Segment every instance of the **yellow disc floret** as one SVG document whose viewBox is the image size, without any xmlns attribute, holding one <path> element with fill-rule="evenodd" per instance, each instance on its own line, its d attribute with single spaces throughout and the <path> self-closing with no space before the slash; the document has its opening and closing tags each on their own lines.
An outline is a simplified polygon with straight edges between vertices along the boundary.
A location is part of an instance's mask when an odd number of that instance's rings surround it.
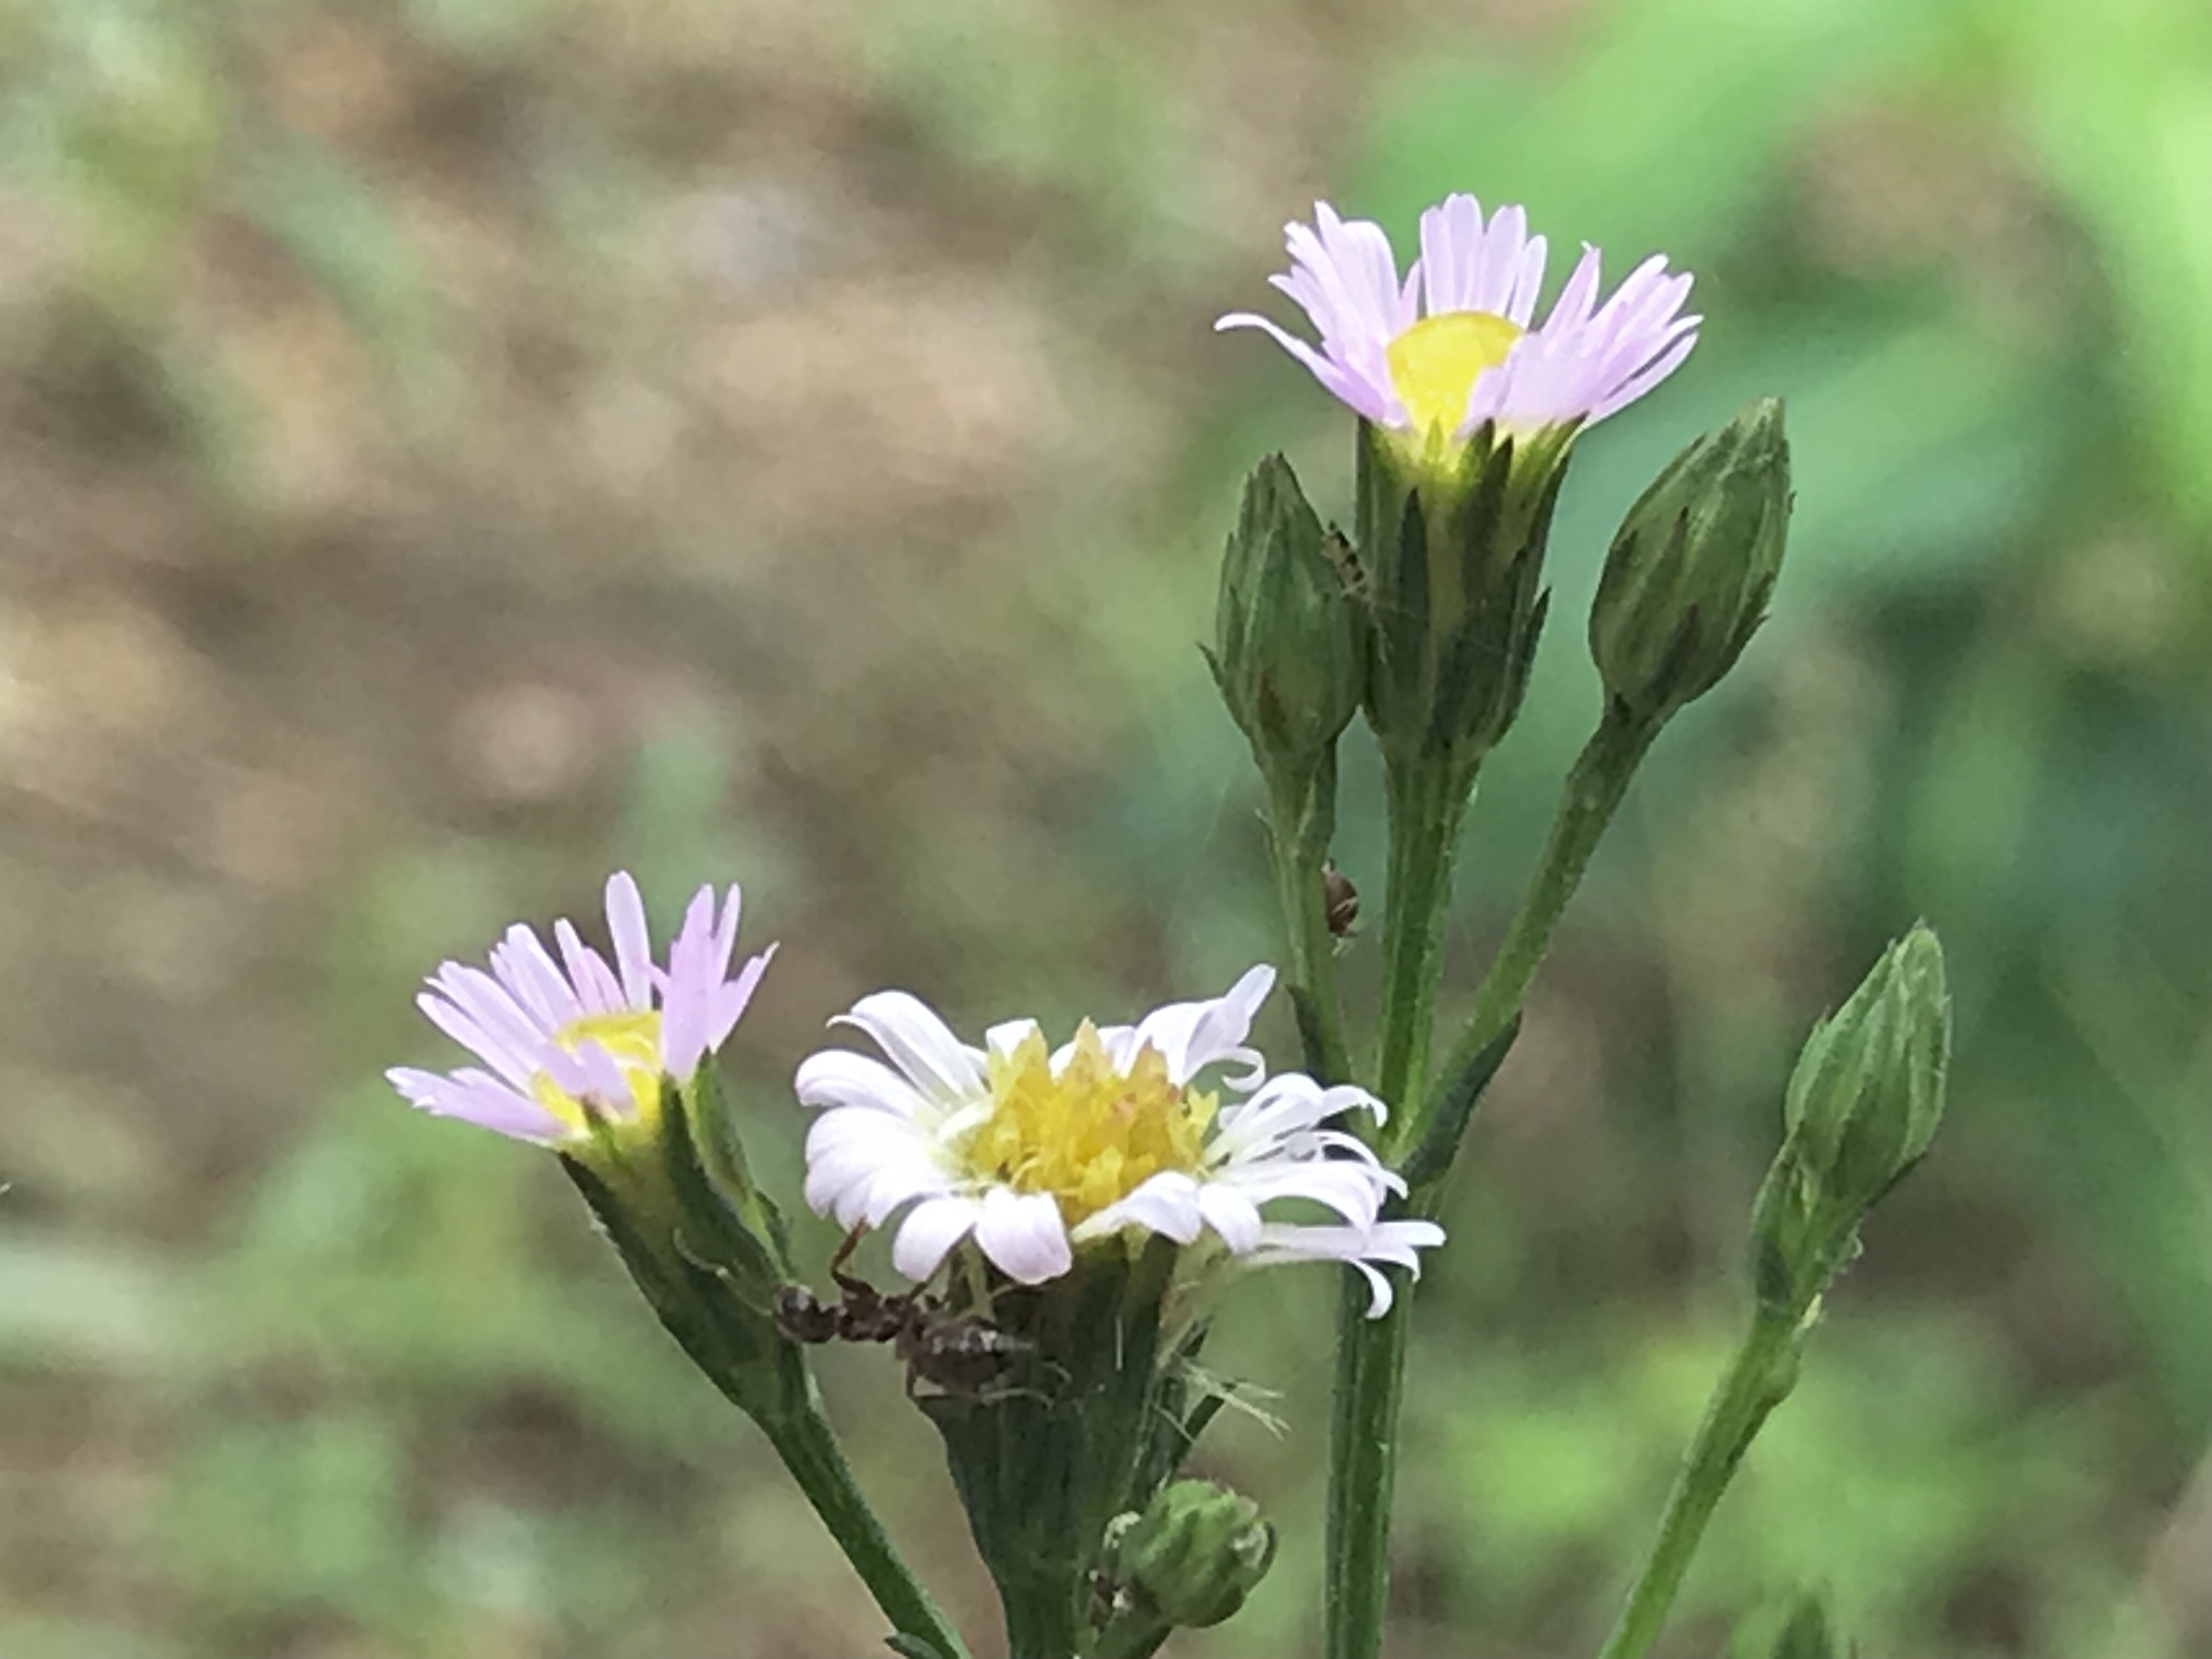
<svg viewBox="0 0 2212 1659">
<path fill-rule="evenodd" d="M 648 1125 L 658 1120 L 661 1080 L 660 1014 L 648 1009 L 586 1015 L 565 1024 L 552 1039 L 563 1048 L 574 1054 L 587 1042 L 607 1054 L 614 1061 L 629 1089 L 635 1120 Z M 532 1095 L 540 1104 L 576 1131 L 587 1131 L 594 1116 L 605 1116 L 604 1102 L 596 1111 L 560 1089 L 550 1075 L 541 1071 L 532 1081 Z"/>
<path fill-rule="evenodd" d="M 1076 1224 L 1163 1170 L 1195 1171 L 1202 1163 L 1205 1136 L 1218 1104 L 1212 1093 L 1185 1090 L 1170 1080 L 1164 1057 L 1148 1043 L 1139 1050 L 1126 1072 L 1116 1068 L 1094 1028 L 1087 1020 L 1078 1031 L 1068 1061 L 1055 1077 L 1043 1037 L 1034 1030 L 1010 1052 L 990 1054 L 988 1067 L 993 1107 L 961 1149 L 977 1178 L 1055 1197 L 1067 1225 Z"/>
<path fill-rule="evenodd" d="M 1480 311 L 1455 311 L 1432 315 L 1414 323 L 1389 343 L 1385 356 L 1393 386 L 1418 433 L 1440 427 L 1449 434 L 1465 417 L 1473 386 L 1482 373 L 1502 363 L 1524 331 L 1506 318 Z"/>
</svg>

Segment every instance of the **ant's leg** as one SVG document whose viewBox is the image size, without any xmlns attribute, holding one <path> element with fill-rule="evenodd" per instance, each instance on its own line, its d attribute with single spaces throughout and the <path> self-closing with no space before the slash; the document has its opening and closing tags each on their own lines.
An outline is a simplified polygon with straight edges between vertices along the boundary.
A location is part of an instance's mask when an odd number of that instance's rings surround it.
<svg viewBox="0 0 2212 1659">
<path fill-rule="evenodd" d="M 850 1229 L 829 1265 L 829 1276 L 849 1297 L 859 1291 L 872 1291 L 872 1288 L 846 1270 L 866 1231 L 865 1224 Z"/>
</svg>

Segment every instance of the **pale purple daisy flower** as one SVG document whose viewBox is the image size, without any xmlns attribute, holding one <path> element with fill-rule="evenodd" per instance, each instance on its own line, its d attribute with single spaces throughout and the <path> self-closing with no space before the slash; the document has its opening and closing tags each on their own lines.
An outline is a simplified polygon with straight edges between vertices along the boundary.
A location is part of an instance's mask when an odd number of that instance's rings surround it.
<svg viewBox="0 0 2212 1659">
<path fill-rule="evenodd" d="M 1598 302 L 1600 252 L 1585 243 L 1582 258 L 1544 321 L 1533 322 L 1547 254 L 1545 238 L 1528 235 L 1522 208 L 1502 207 L 1486 221 L 1475 198 L 1456 193 L 1420 216 L 1421 251 L 1401 281 L 1387 236 L 1373 222 L 1342 220 L 1327 204 L 1316 204 L 1315 224 L 1285 228 L 1292 270 L 1269 281 L 1305 310 L 1319 337 L 1318 349 L 1255 313 L 1225 314 L 1216 329 L 1256 327 L 1267 332 L 1342 401 L 1375 424 L 1422 438 L 1437 430 L 1462 441 L 1486 421 L 1516 431 L 1605 418 L 1650 391 L 1681 364 L 1694 346 L 1700 318 L 1680 313 L 1692 282 L 1656 255 L 1637 268 L 1601 306 Z"/>
<path fill-rule="evenodd" d="M 1132 1027 L 1080 1026 L 1073 1041 L 1052 1052 L 1033 1019 L 992 1027 L 981 1048 L 965 1044 L 917 998 L 893 990 L 864 997 L 842 1020 L 869 1036 L 891 1063 L 839 1048 L 816 1053 L 799 1066 L 795 1086 L 803 1103 L 823 1109 L 806 1139 L 805 1200 L 846 1227 L 881 1227 L 902 1211 L 891 1252 L 895 1267 L 912 1280 L 926 1281 L 963 1239 L 1017 1282 L 1037 1284 L 1068 1273 L 1085 1243 L 1133 1230 L 1192 1245 L 1206 1233 L 1230 1255 L 1252 1261 L 1338 1260 L 1364 1267 L 1376 1287 L 1374 1312 L 1388 1309 L 1389 1285 L 1368 1263 L 1413 1264 L 1413 1249 L 1442 1241 L 1435 1224 L 1380 1221 L 1385 1199 L 1405 1188 L 1361 1139 L 1328 1122 L 1350 1111 L 1382 1112 L 1381 1103 L 1356 1086 L 1326 1087 L 1301 1073 L 1274 1073 L 1245 1038 L 1276 975 L 1261 965 L 1217 999 L 1164 1006 Z M 1263 1219 L 1265 1206 L 1300 1200 L 1334 1213 L 1334 1225 Z"/>
<path fill-rule="evenodd" d="M 558 960 L 531 928 L 518 923 L 489 953 L 489 972 L 449 960 L 429 976 L 416 1002 L 432 1023 L 483 1062 L 443 1075 L 409 1067 L 392 1067 L 386 1078 L 410 1103 L 433 1114 L 460 1118 L 508 1136 L 548 1145 L 587 1138 L 594 1121 L 653 1121 L 658 1115 L 663 1076 L 688 1083 L 706 1055 L 717 1050 L 741 1017 L 774 951 L 773 945 L 730 974 L 739 921 L 739 890 L 731 886 L 718 908 L 712 887 L 699 888 L 672 944 L 665 969 L 654 963 L 641 898 L 630 875 L 617 872 L 606 883 L 605 902 L 614 963 L 584 942 L 566 918 L 554 924 Z"/>
</svg>

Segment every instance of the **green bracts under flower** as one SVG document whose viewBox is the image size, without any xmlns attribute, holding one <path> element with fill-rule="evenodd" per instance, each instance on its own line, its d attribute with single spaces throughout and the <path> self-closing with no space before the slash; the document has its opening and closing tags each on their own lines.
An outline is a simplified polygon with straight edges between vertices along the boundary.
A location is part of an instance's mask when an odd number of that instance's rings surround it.
<svg viewBox="0 0 2212 1659">
<path fill-rule="evenodd" d="M 592 1135 L 562 1150 L 562 1164 L 670 1334 L 726 1395 L 763 1424 L 804 1410 L 811 1396 L 801 1354 L 774 1317 L 776 1291 L 792 1277 L 781 1218 L 752 1182 L 726 1121 L 711 1057 L 684 1087 L 664 1078 L 660 1109 L 653 1120 L 595 1122 Z"/>
<path fill-rule="evenodd" d="M 1209 1410 L 1186 1411 L 1182 1371 L 1188 1345 L 1162 1352 L 1162 1322 L 1177 1253 L 1171 1241 L 1154 1237 L 1140 1244 L 1117 1240 L 1084 1252 L 1071 1272 L 1036 1286 L 997 1285 L 988 1308 L 962 1304 L 951 1310 L 960 1316 L 987 1316 L 1019 1356 L 988 1389 L 918 1394 L 919 1403 L 941 1433 L 951 1473 L 977 1548 L 1001 1595 L 1012 1659 L 1070 1659 L 1092 1652 L 1098 1626 L 1092 1590 L 1113 1518 L 1145 1506 L 1176 1468 Z"/>
<path fill-rule="evenodd" d="M 1529 434 L 1505 434 L 1486 424 L 1462 446 L 1434 439 L 1418 453 L 1395 434 L 1363 422 L 1358 443 L 1358 544 L 1376 628 L 1368 701 L 1370 720 L 1393 763 L 1446 762 L 1466 772 L 1504 735 L 1518 713 L 1547 605 L 1541 577 L 1551 521 L 1575 428 L 1566 422 Z"/>
<path fill-rule="evenodd" d="M 1783 559 L 1791 501 L 1790 457 L 1779 399 L 1755 400 L 1726 426 L 1694 441 L 1668 466 L 1631 507 L 1612 544 L 1589 621 L 1589 644 L 1608 694 L 1643 720 L 1661 722 L 1717 684 L 1736 662 L 1763 617 Z"/>
</svg>

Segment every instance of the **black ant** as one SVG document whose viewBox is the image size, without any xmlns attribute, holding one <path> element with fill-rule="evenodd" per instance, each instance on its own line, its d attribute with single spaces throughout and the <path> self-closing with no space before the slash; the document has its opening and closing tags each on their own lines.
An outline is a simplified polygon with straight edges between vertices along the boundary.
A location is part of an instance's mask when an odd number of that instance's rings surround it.
<svg viewBox="0 0 2212 1659">
<path fill-rule="evenodd" d="M 842 1293 L 838 1303 L 825 1305 L 802 1285 L 787 1285 L 777 1291 L 776 1319 L 787 1335 L 797 1342 L 817 1345 L 836 1341 L 894 1344 L 894 1352 L 908 1370 L 907 1391 L 912 1397 L 917 1382 L 928 1382 L 947 1395 L 981 1398 L 1033 1345 L 975 1314 L 953 1314 L 924 1286 L 889 1297 L 845 1269 L 865 1231 L 855 1227 L 830 1262 L 830 1274 Z"/>
</svg>

